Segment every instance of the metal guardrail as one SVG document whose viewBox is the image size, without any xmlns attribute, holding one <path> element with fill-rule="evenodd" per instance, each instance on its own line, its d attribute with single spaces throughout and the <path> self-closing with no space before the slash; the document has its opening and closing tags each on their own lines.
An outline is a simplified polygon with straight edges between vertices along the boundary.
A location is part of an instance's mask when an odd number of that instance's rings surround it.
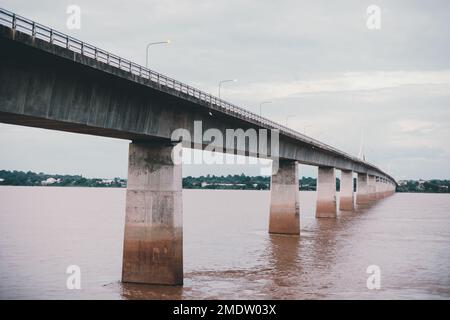
<svg viewBox="0 0 450 320">
<path fill-rule="evenodd" d="M 278 129 L 280 134 L 284 134 L 313 145 L 313 146 L 339 154 L 353 161 L 367 165 L 376 169 L 381 172 L 377 167 L 371 164 L 333 147 L 266 118 L 260 116 L 245 109 L 218 98 L 210 94 L 159 73 L 111 53 L 55 30 L 18 15 L 5 9 L 0 8 L 0 24 L 4 25 L 18 31 L 25 33 L 34 37 L 65 48 L 82 55 L 131 73 L 132 74 L 151 81 L 157 84 L 191 96 L 212 106 L 217 110 L 243 118 L 270 129 Z"/>
</svg>

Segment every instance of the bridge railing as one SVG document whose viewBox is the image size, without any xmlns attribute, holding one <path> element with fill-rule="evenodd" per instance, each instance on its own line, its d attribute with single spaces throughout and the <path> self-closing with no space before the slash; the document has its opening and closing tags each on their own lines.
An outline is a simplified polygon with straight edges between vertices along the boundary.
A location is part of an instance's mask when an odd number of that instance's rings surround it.
<svg viewBox="0 0 450 320">
<path fill-rule="evenodd" d="M 293 137 L 322 149 L 330 151 L 341 155 L 356 162 L 364 163 L 377 169 L 377 167 L 329 145 L 282 125 L 237 106 L 198 89 L 147 68 L 70 36 L 23 17 L 4 9 L 0 8 L 0 24 L 4 25 L 13 29 L 27 34 L 55 45 L 65 48 L 82 55 L 131 73 L 132 74 L 149 80 L 159 85 L 182 93 L 196 98 L 207 103 L 212 108 L 230 114 L 230 113 L 246 119 L 265 127 L 272 129 L 278 129 L 280 133 Z"/>
</svg>

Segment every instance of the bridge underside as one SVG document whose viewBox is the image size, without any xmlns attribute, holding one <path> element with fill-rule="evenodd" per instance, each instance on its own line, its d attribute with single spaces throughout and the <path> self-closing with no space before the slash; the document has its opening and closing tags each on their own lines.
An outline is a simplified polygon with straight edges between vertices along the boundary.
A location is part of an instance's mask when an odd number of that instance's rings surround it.
<svg viewBox="0 0 450 320">
<path fill-rule="evenodd" d="M 167 139 L 144 135 L 107 128 L 100 128 L 94 127 L 84 124 L 70 123 L 49 119 L 25 115 L 10 113 L 0 112 L 0 123 L 24 126 L 38 128 L 61 131 L 83 134 L 99 136 L 136 141 L 161 141 Z"/>
</svg>

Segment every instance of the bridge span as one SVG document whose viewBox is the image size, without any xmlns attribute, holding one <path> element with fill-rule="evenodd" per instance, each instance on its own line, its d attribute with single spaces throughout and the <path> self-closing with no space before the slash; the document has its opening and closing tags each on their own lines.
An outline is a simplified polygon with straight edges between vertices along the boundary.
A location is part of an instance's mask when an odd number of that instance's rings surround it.
<svg viewBox="0 0 450 320">
<path fill-rule="evenodd" d="M 129 151 L 128 177 L 122 281 L 155 284 L 183 284 L 182 179 L 181 164 L 173 161 L 172 155 L 181 153 L 182 146 L 203 149 L 211 143 L 202 139 L 191 141 L 173 139 L 173 133 L 181 128 L 195 138 L 196 124 L 201 123 L 203 130 L 213 129 L 225 137 L 228 129 L 257 130 L 267 130 L 267 135 L 258 136 L 258 148 L 251 148 L 249 140 L 233 139 L 224 152 L 272 159 L 278 164 L 271 177 L 271 198 L 269 228 L 270 233 L 299 235 L 300 231 L 298 163 L 318 166 L 316 218 L 335 218 L 339 210 L 354 210 L 356 205 L 365 205 L 393 194 L 396 186 L 395 179 L 374 165 L 339 150 L 197 89 L 74 38 L 0 8 L 0 122 L 35 127 L 131 140 Z M 339 208 L 336 199 L 336 169 L 341 170 L 341 180 Z M 354 178 L 357 174 L 356 200 L 354 190 Z"/>
</svg>

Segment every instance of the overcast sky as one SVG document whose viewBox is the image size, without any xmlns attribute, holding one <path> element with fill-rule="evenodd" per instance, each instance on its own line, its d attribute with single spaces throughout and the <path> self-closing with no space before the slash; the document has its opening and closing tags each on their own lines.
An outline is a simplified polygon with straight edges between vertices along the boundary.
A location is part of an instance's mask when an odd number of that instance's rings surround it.
<svg viewBox="0 0 450 320">
<path fill-rule="evenodd" d="M 258 113 L 260 101 L 271 100 L 272 104 L 263 105 L 263 115 L 281 123 L 289 116 L 290 127 L 353 154 L 358 155 L 362 132 L 364 152 L 367 160 L 390 172 L 397 178 L 450 178 L 450 1 L 361 1 L 287 1 L 241 0 L 233 1 L 171 0 L 149 1 L 44 1 L 0 0 L 0 6 L 136 62 L 145 65 L 145 47 L 148 42 L 170 39 L 172 44 L 151 47 L 150 68 L 217 95 L 218 80 L 236 78 L 238 82 L 224 84 L 222 98 Z M 80 135 L 0 124 L 0 169 L 28 170 L 102 177 L 126 176 L 128 141 Z M 209 173 L 224 174 L 241 172 L 243 168 L 185 167 L 183 175 Z M 73 3 L 81 8 L 81 30 L 68 30 L 66 8 Z M 366 8 L 373 3 L 381 8 L 381 30 L 368 30 Z M 310 175 L 314 171 L 306 169 L 299 175 Z M 253 168 L 247 173 L 258 173 Z"/>
</svg>

